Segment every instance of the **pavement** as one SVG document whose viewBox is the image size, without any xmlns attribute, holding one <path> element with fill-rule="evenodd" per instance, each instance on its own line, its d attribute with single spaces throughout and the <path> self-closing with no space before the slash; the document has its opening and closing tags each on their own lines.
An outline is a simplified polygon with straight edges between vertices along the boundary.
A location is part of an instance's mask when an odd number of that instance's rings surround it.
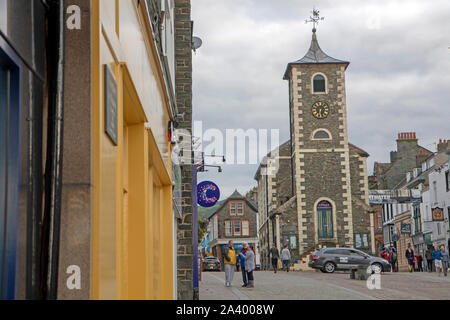
<svg viewBox="0 0 450 320">
<path fill-rule="evenodd" d="M 271 271 L 258 271 L 253 273 L 255 278 L 255 288 L 242 288 L 242 277 L 241 272 L 235 272 L 232 287 L 224 287 L 225 277 L 224 272 L 203 272 L 200 284 L 200 300 L 380 300 L 431 300 L 450 299 L 450 277 L 439 276 L 435 273 L 419 272 L 409 273 L 405 272 L 391 273 L 382 273 L 380 280 L 380 289 L 368 289 L 366 281 L 350 279 L 349 273 L 339 272 L 328 274 L 317 272 L 289 272 L 279 271 L 275 274 Z"/>
</svg>

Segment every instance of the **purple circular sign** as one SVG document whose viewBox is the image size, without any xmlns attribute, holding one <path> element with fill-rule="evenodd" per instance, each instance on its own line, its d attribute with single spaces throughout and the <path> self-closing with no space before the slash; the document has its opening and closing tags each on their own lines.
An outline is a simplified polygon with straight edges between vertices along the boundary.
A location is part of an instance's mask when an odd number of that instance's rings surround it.
<svg viewBox="0 0 450 320">
<path fill-rule="evenodd" d="M 213 206 L 219 201 L 220 197 L 220 191 L 218 186 L 214 183 L 210 181 L 204 181 L 197 185 L 197 202 L 200 206 L 205 207 L 211 207 Z"/>
</svg>

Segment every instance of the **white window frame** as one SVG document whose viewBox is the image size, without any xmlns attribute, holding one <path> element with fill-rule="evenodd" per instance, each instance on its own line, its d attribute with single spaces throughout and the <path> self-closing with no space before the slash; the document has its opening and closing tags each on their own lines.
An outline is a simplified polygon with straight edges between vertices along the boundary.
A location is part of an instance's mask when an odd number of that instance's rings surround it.
<svg viewBox="0 0 450 320">
<path fill-rule="evenodd" d="M 232 237 L 233 235 L 233 225 L 232 220 L 226 220 L 225 223 L 225 237 Z"/>
<path fill-rule="evenodd" d="M 233 222 L 233 232 L 234 236 L 241 236 L 242 234 L 242 229 L 241 222 L 240 220 L 236 220 L 234 221 Z M 239 227 L 239 231 L 237 233 L 236 228 L 237 227 Z"/>
<path fill-rule="evenodd" d="M 236 215 L 241 216 L 243 216 L 245 211 L 245 206 L 244 202 L 237 202 L 236 211 Z M 241 207 L 241 208 L 238 207 L 242 206 Z M 240 211 L 241 209 L 241 213 Z"/>
<path fill-rule="evenodd" d="M 236 216 L 237 211 L 236 204 L 235 202 L 230 202 L 229 213 L 230 216 Z"/>
<path fill-rule="evenodd" d="M 242 236 L 249 236 L 250 234 L 250 224 L 248 220 L 244 220 L 243 219 L 241 228 Z M 246 230 L 246 232 L 243 231 Z"/>
</svg>

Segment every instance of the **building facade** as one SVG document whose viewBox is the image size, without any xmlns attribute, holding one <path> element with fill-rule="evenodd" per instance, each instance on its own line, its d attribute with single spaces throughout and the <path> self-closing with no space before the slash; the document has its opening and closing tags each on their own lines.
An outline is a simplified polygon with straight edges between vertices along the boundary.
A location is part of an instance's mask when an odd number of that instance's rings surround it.
<svg viewBox="0 0 450 320">
<path fill-rule="evenodd" d="M 257 225 L 256 221 L 258 212 L 253 203 L 236 191 L 230 197 L 226 199 L 218 209 L 208 218 L 209 222 L 208 231 L 210 239 L 209 244 L 212 255 L 218 257 L 224 264 L 223 257 L 224 249 L 226 248 L 229 240 L 233 240 L 235 249 L 238 253 L 244 242 L 256 246 L 255 251 L 255 255 L 259 254 L 258 244 Z"/>
<path fill-rule="evenodd" d="M 183 66 L 176 56 L 175 31 L 191 26 L 190 13 L 186 23 L 178 23 L 179 13 L 185 13 L 190 1 L 130 1 L 92 0 L 50 1 L 47 8 L 42 1 L 1 0 L 0 5 L 0 63 L 12 65 L 5 55 L 5 50 L 20 67 L 11 67 L 21 79 L 10 100 L 23 124 L 22 143 L 17 143 L 19 149 L 9 148 L 8 153 L 20 160 L 14 176 L 24 180 L 20 183 L 9 178 L 8 187 L 12 182 L 18 193 L 9 197 L 21 197 L 19 202 L 11 198 L 18 206 L 11 211 L 17 222 L 11 235 L 16 246 L 17 265 L 11 264 L 11 277 L 5 280 L 12 289 L 5 298 L 62 299 L 175 299 L 179 297 L 177 283 L 177 241 L 179 221 L 183 221 L 188 237 L 190 221 L 174 208 L 172 191 L 174 179 L 172 157 L 171 124 L 178 114 L 177 103 L 187 112 L 192 107 L 185 95 L 192 94 L 179 81 L 190 72 L 176 67 L 191 68 L 188 60 Z M 10 118 L 10 128 L 19 128 L 19 120 Z M 179 46 L 187 48 L 191 38 L 185 38 Z M 45 22 L 49 25 L 46 44 Z M 183 52 L 187 56 L 192 52 L 190 47 Z M 19 100 L 14 99 L 17 93 L 23 97 Z M 188 116 L 184 125 L 189 128 Z M 7 86 L 0 82 L 2 91 Z M 183 91 L 177 97 L 175 90 Z M 15 142 L 8 140 L 9 147 Z M 9 79 L 16 81 L 15 75 Z"/>
<path fill-rule="evenodd" d="M 302 256 L 321 246 L 340 246 L 353 247 L 371 252 L 375 251 L 374 242 L 374 220 L 369 203 L 367 168 L 366 160 L 369 154 L 348 142 L 345 72 L 350 62 L 335 59 L 325 54 L 319 46 L 315 29 L 313 29 L 311 45 L 306 55 L 301 59 L 288 64 L 284 77 L 289 83 L 291 139 L 292 177 L 293 190 L 296 197 L 298 249 Z"/>
</svg>

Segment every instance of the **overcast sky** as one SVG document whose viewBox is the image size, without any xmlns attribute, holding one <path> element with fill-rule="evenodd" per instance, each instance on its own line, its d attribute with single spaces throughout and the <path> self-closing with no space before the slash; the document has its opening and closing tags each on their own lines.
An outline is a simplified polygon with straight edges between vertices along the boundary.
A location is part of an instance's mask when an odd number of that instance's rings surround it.
<svg viewBox="0 0 450 320">
<path fill-rule="evenodd" d="M 317 34 L 320 47 L 331 57 L 352 62 L 346 72 L 346 81 L 349 141 L 369 153 L 368 170 L 372 174 L 374 161 L 389 162 L 389 152 L 396 149 L 396 140 L 398 132 L 416 132 L 421 145 L 433 151 L 437 150 L 435 144 L 440 138 L 450 138 L 450 0 L 425 1 L 421 0 L 373 1 L 347 0 L 192 0 L 192 17 L 194 21 L 194 35 L 203 39 L 203 45 L 193 57 L 193 98 L 194 120 L 202 121 L 204 130 L 211 128 L 219 129 L 225 134 L 225 129 L 280 129 L 280 143 L 289 140 L 288 83 L 282 79 L 287 64 L 304 56 L 310 46 L 312 25 L 305 23 L 314 5 L 326 19 L 319 24 Z M 258 165 L 225 165 L 223 174 L 213 170 L 199 174 L 199 181 L 214 180 L 222 190 L 222 200 L 236 189 L 244 193 L 257 184 L 253 178 Z"/>
</svg>

